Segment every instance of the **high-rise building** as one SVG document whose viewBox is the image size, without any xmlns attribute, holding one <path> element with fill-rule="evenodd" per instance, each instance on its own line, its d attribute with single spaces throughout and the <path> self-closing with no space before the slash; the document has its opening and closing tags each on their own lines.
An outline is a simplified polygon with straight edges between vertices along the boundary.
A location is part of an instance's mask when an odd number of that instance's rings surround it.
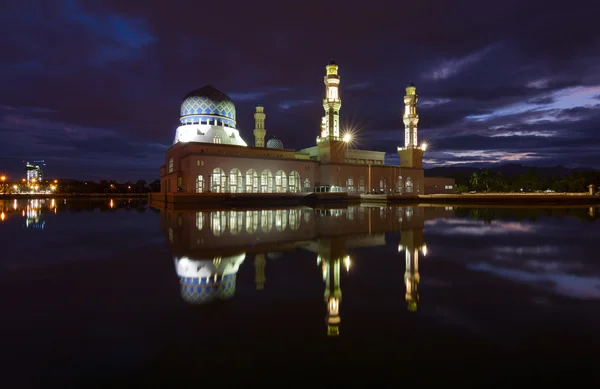
<svg viewBox="0 0 600 389">
<path fill-rule="evenodd" d="M 28 184 L 34 181 L 40 182 L 43 178 L 43 167 L 45 167 L 45 164 L 43 160 L 39 161 L 32 161 L 34 163 L 26 162 L 26 179 Z"/>
</svg>

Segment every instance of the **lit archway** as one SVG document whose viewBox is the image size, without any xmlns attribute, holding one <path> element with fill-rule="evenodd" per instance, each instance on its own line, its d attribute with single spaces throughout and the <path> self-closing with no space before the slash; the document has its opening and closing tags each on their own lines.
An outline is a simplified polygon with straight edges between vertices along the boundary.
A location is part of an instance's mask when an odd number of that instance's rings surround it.
<svg viewBox="0 0 600 389">
<path fill-rule="evenodd" d="M 267 169 L 266 169 L 262 171 L 261 176 L 260 182 L 261 188 L 261 193 L 272 193 L 273 191 L 273 177 L 271 171 Z"/>
<path fill-rule="evenodd" d="M 275 191 L 278 193 L 283 193 L 287 192 L 287 177 L 286 173 L 282 170 L 280 170 L 276 172 L 275 179 Z"/>
<path fill-rule="evenodd" d="M 246 192 L 249 193 L 258 193 L 259 191 L 259 177 L 255 169 L 249 169 L 246 173 L 246 178 L 245 182 Z"/>
<path fill-rule="evenodd" d="M 210 187 L 210 192 L 221 193 L 225 193 L 226 191 L 227 177 L 223 169 L 219 168 L 215 168 L 211 174 Z"/>
<path fill-rule="evenodd" d="M 289 175 L 288 179 L 289 191 L 289 192 L 294 193 L 300 192 L 301 190 L 301 179 L 300 174 L 296 171 L 292 171 Z"/>
<path fill-rule="evenodd" d="M 401 175 L 400 177 L 399 175 L 397 183 L 397 189 L 396 187 L 397 193 L 402 194 L 404 189 L 403 183 L 403 179 Z"/>
<path fill-rule="evenodd" d="M 387 193 L 387 179 L 385 177 L 380 179 L 380 192 L 383 193 Z"/>
<path fill-rule="evenodd" d="M 413 183 L 411 177 L 409 177 L 406 179 L 406 183 L 405 188 L 406 193 L 412 193 L 413 191 Z"/>
<path fill-rule="evenodd" d="M 243 177 L 242 174 L 239 169 L 235 168 L 230 171 L 229 178 L 229 192 L 232 193 L 240 193 L 244 191 L 243 181 Z"/>
</svg>

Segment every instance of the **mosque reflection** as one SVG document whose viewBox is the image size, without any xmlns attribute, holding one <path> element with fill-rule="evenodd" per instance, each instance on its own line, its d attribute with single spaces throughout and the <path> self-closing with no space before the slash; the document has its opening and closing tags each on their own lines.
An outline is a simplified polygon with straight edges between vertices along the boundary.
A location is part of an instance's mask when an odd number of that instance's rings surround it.
<svg viewBox="0 0 600 389">
<path fill-rule="evenodd" d="M 211 212 L 197 212 L 161 210 L 161 223 L 175 260 L 175 269 L 180 280 L 181 297 L 189 304 L 204 304 L 234 298 L 238 270 L 248 257 L 253 259 L 256 289 L 263 290 L 267 282 L 266 269 L 269 260 L 287 251 L 305 250 L 314 254 L 323 276 L 327 331 L 330 336 L 340 335 L 342 292 L 340 279 L 343 267 L 348 271 L 352 265 L 351 249 L 386 246 L 386 233 L 398 232 L 400 236 L 399 255 L 405 258 L 405 300 L 409 311 L 416 311 L 419 299 L 418 288 L 420 277 L 418 265 L 420 255 L 427 256 L 427 247 L 423 238 L 424 221 L 428 219 L 453 216 L 455 210 L 451 207 L 426 207 L 412 206 L 399 207 L 359 205 L 340 208 L 309 208 L 246 210 L 218 210 Z"/>
</svg>

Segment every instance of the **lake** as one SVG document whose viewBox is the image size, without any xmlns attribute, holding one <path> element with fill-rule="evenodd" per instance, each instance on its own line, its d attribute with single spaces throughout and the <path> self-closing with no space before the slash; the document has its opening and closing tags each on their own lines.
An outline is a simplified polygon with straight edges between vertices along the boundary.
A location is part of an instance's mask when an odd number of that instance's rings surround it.
<svg viewBox="0 0 600 389">
<path fill-rule="evenodd" d="M 114 199 L 86 200 L 0 200 L 0 292 L 2 345 L 0 387 L 182 387 L 212 385 L 231 387 L 269 385 L 294 386 L 299 384 L 317 386 L 475 383 L 487 387 L 525 382 L 572 382 L 597 377 L 600 337 L 600 273 L 598 208 L 476 208 L 444 206 L 399 206 L 377 205 L 183 211 L 151 209 L 143 200 Z"/>
</svg>

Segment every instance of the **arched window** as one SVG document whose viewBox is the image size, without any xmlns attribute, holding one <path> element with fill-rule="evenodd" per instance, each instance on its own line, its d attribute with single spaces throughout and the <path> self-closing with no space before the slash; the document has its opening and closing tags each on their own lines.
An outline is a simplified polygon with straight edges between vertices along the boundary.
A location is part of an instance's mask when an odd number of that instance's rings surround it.
<svg viewBox="0 0 600 389">
<path fill-rule="evenodd" d="M 276 172 L 275 181 L 275 188 L 277 193 L 285 193 L 287 190 L 287 178 L 286 173 L 282 170 L 280 170 Z"/>
<path fill-rule="evenodd" d="M 204 189 L 204 180 L 202 175 L 198 175 L 198 176 L 196 180 L 196 193 L 203 193 Z"/>
<path fill-rule="evenodd" d="M 266 169 L 262 171 L 261 176 L 260 184 L 261 186 L 261 193 L 272 193 L 273 191 L 273 177 L 271 171 L 267 169 Z"/>
<path fill-rule="evenodd" d="M 380 192 L 383 193 L 387 193 L 387 179 L 385 177 L 380 179 Z"/>
<path fill-rule="evenodd" d="M 259 189 L 259 178 L 257 172 L 253 169 L 249 169 L 246 173 L 246 180 L 245 184 L 247 193 L 258 193 Z"/>
<path fill-rule="evenodd" d="M 420 193 L 420 181 L 416 181 L 416 193 Z"/>
<path fill-rule="evenodd" d="M 403 180 L 402 176 L 400 176 L 398 177 L 397 186 L 397 193 L 402 194 L 404 189 L 403 184 Z"/>
<path fill-rule="evenodd" d="M 408 177 L 406 180 L 406 184 L 405 189 L 406 193 L 412 193 L 413 191 L 413 183 L 411 177 Z"/>
<path fill-rule="evenodd" d="M 304 183 L 304 191 L 306 192 L 310 192 L 312 191 L 311 187 L 311 183 L 309 179 L 307 178 L 305 178 Z"/>
<path fill-rule="evenodd" d="M 224 171 L 220 168 L 215 168 L 211 175 L 211 180 L 210 191 L 217 193 L 225 193 L 226 191 L 227 177 Z"/>
<path fill-rule="evenodd" d="M 232 169 L 229 175 L 229 192 L 232 193 L 238 193 L 243 192 L 244 188 L 243 183 L 243 178 L 242 174 L 239 169 L 235 168 L 233 169 Z"/>
<path fill-rule="evenodd" d="M 288 180 L 289 188 L 289 192 L 294 193 L 300 192 L 301 190 L 301 181 L 300 174 L 296 171 L 292 171 L 289 175 Z"/>
</svg>

